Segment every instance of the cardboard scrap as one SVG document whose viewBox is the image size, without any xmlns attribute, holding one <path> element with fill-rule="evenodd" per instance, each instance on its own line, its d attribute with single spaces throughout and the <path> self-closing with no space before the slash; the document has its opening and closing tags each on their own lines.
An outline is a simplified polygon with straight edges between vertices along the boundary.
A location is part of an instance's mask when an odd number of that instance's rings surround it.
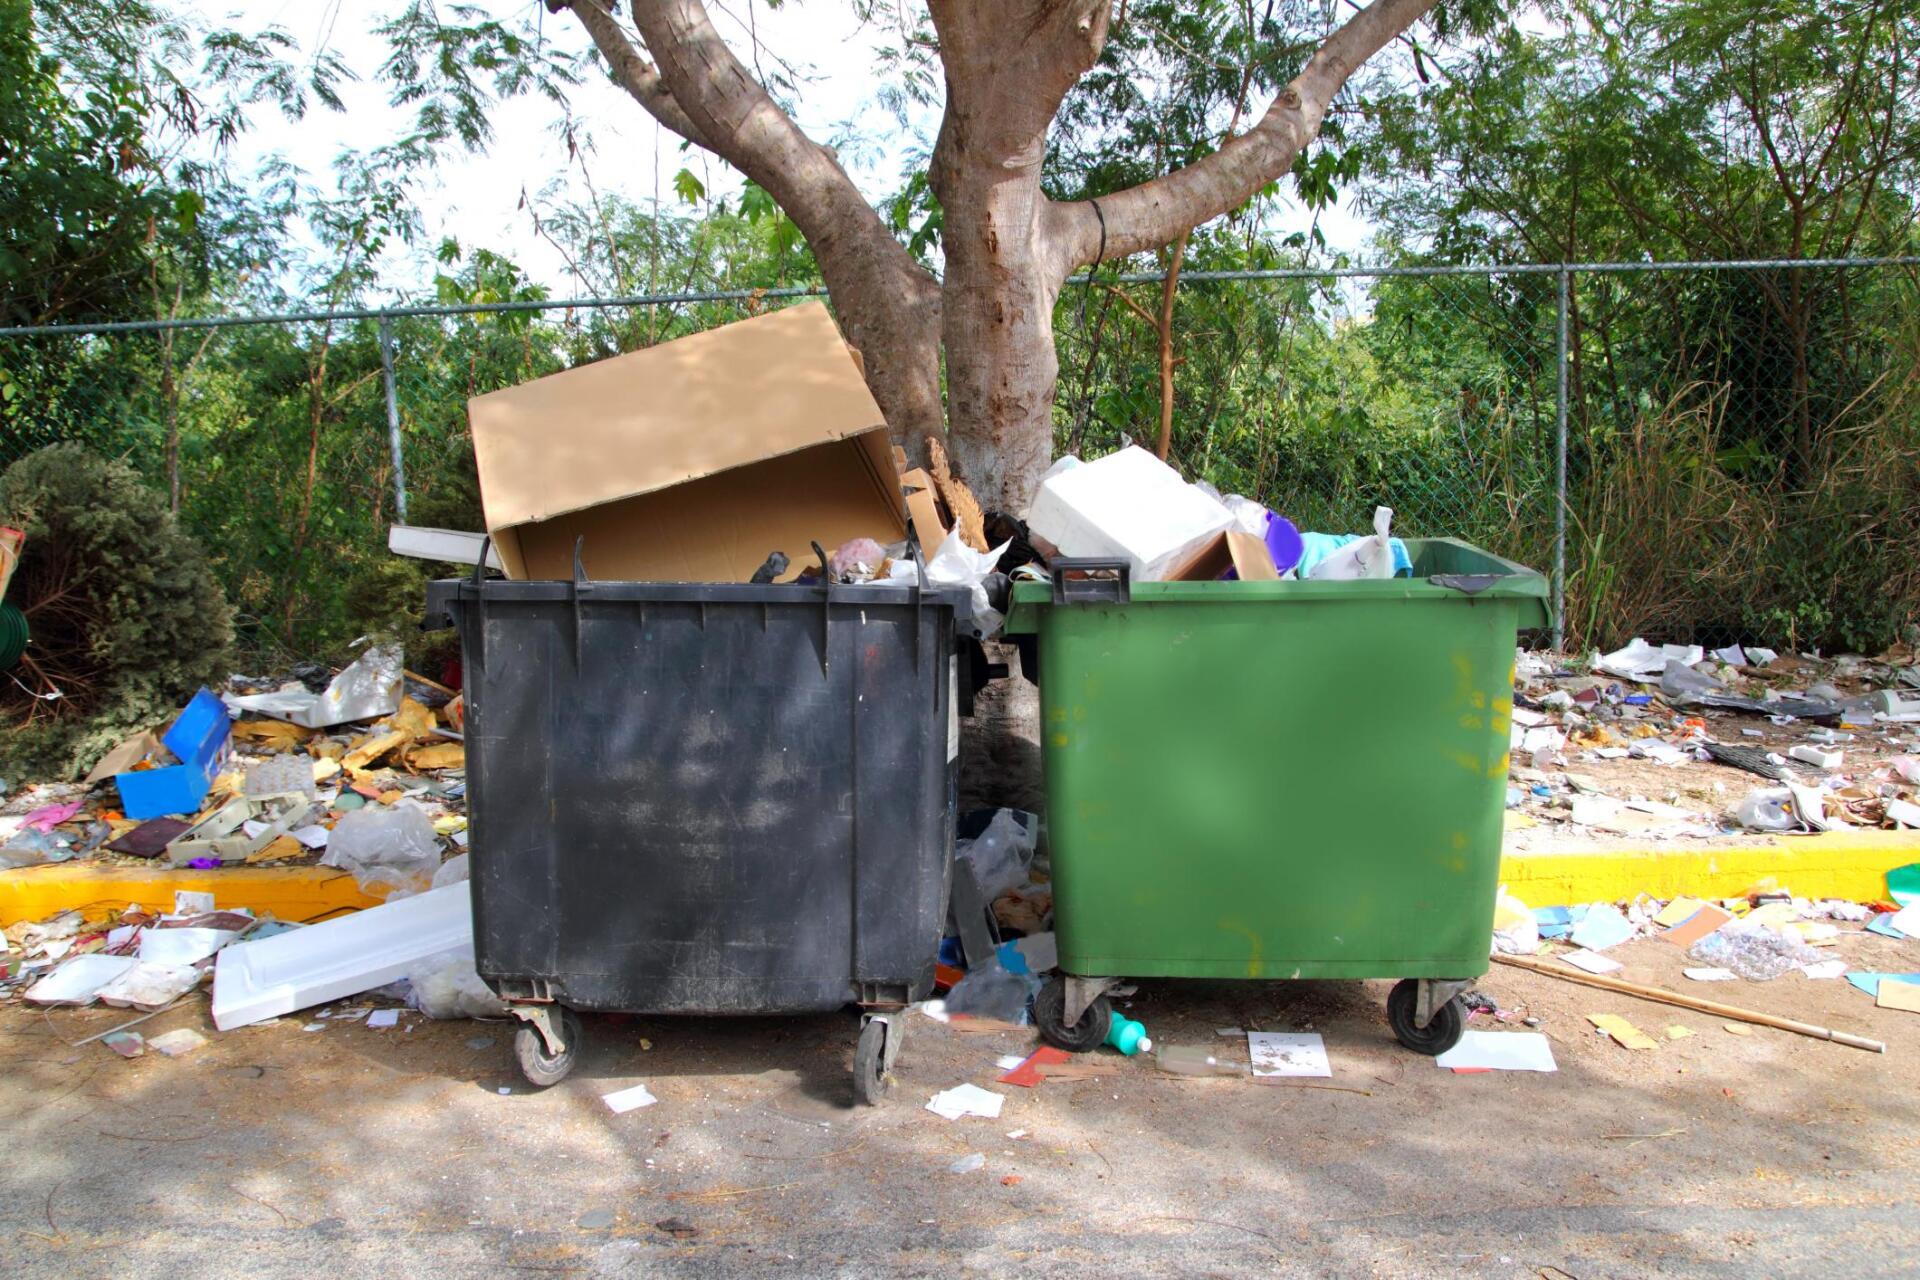
<svg viewBox="0 0 1920 1280">
<path fill-rule="evenodd" d="M 1699 909 L 1680 923 L 1666 930 L 1661 936 L 1665 940 L 1685 949 L 1734 920 L 1732 914 L 1712 904 L 1702 904 Z"/>
<path fill-rule="evenodd" d="M 1038 1086 L 1044 1077 L 1042 1073 L 1044 1068 L 1064 1064 L 1070 1061 L 1070 1054 L 1049 1046 L 1043 1046 L 997 1078 L 1001 1082 L 1029 1088 Z"/>
<path fill-rule="evenodd" d="M 288 721 L 274 720 L 236 721 L 232 727 L 232 736 L 236 739 L 251 741 L 267 746 L 285 748 L 304 742 L 317 731 Z"/>
<path fill-rule="evenodd" d="M 1586 1017 L 1595 1027 L 1604 1032 L 1622 1047 L 1632 1050 L 1649 1050 L 1657 1047 L 1657 1042 L 1636 1028 L 1622 1016 L 1609 1014 L 1590 1014 Z"/>
<path fill-rule="evenodd" d="M 1877 1007 L 1920 1013 L 1920 983 L 1895 979 L 1889 976 L 1879 983 L 1876 1001 Z"/>
<path fill-rule="evenodd" d="M 465 767 L 464 744 L 456 742 L 441 742 L 433 745 L 414 747 L 403 752 L 403 758 L 409 767 L 417 771 L 426 770 L 461 768 Z"/>
<path fill-rule="evenodd" d="M 1682 896 L 1673 899 L 1654 917 L 1653 923 L 1663 928 L 1670 928 L 1679 924 L 1692 916 L 1702 907 L 1706 905 L 1703 901 L 1693 898 Z"/>
<path fill-rule="evenodd" d="M 412 740 L 412 736 L 403 730 L 391 730 L 368 737 L 341 760 L 342 766 L 349 771 L 357 773 L 366 771 L 373 764 L 388 754 Z"/>
</svg>

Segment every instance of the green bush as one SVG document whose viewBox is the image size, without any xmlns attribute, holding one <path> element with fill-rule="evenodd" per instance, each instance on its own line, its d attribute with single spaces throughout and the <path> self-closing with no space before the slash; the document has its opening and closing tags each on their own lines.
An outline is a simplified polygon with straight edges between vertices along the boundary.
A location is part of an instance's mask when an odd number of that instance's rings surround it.
<svg viewBox="0 0 1920 1280">
<path fill-rule="evenodd" d="M 225 678 L 232 639 L 232 614 L 199 544 L 180 531 L 160 494 L 144 485 L 131 467 L 90 453 L 80 445 L 62 442 L 29 454 L 0 474 L 0 522 L 25 530 L 27 545 L 7 598 L 25 611 L 34 637 L 20 665 L 0 685 L 0 769 L 73 776 L 85 770 L 106 749 L 131 732 L 163 724 L 200 687 Z M 50 700 L 33 696 L 54 690 L 62 695 Z"/>
</svg>

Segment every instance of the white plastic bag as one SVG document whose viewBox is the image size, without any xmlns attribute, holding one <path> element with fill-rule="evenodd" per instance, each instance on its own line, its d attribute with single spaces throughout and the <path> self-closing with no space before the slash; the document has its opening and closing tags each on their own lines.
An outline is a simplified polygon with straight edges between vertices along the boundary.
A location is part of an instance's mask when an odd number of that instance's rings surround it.
<svg viewBox="0 0 1920 1280">
<path fill-rule="evenodd" d="M 465 947 L 438 954 L 419 962 L 408 976 L 410 1005 L 429 1017 L 437 1019 L 478 1018 L 504 1016 L 506 1006 L 477 974 L 474 951 L 470 943 Z"/>
<path fill-rule="evenodd" d="M 1741 826 L 1754 830 L 1784 832 L 1798 829 L 1801 824 L 1794 811 L 1791 792 L 1784 788 L 1755 790 L 1747 795 L 1734 810 L 1734 818 Z"/>
<path fill-rule="evenodd" d="M 431 888 L 440 888 L 446 885 L 469 880 L 469 854 L 463 853 L 445 861 L 434 873 L 431 884 Z"/>
<path fill-rule="evenodd" d="M 1530 955 L 1537 950 L 1539 943 L 1538 924 L 1526 904 L 1509 893 L 1505 885 L 1501 885 L 1497 891 L 1492 948 L 1494 952 Z"/>
<path fill-rule="evenodd" d="M 967 545 L 957 528 L 947 535 L 934 555 L 926 564 L 926 576 L 930 585 L 954 585 L 969 587 L 972 593 L 972 625 L 978 637 L 983 639 L 999 632 L 1005 617 L 991 607 L 983 583 L 1011 544 L 1007 543 L 986 552 L 977 552 Z"/>
<path fill-rule="evenodd" d="M 337 867 L 353 873 L 365 893 L 389 896 L 425 890 L 440 866 L 440 848 L 430 816 L 418 805 L 404 799 L 391 806 L 369 806 L 346 813 L 332 831 L 322 865 Z"/>
<path fill-rule="evenodd" d="M 956 856 L 967 862 L 985 900 L 991 902 L 1028 882 L 1030 866 L 1037 841 L 1037 819 L 1024 826 L 1013 809 L 1000 809 L 979 837 L 956 842 Z"/>
<path fill-rule="evenodd" d="M 1394 575 L 1394 566 L 1390 536 L 1392 508 L 1377 506 L 1373 517 L 1374 537 L 1361 537 L 1335 550 L 1312 568 L 1308 575 L 1311 580 L 1322 581 L 1332 580 L 1387 579 Z"/>
</svg>

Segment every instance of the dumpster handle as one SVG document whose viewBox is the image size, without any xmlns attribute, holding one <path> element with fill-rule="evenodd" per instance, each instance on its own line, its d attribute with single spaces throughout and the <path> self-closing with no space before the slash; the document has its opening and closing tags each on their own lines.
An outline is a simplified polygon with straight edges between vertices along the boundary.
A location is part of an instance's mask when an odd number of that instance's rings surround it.
<svg viewBox="0 0 1920 1280">
<path fill-rule="evenodd" d="M 908 552 L 915 566 L 917 580 L 914 586 L 913 655 L 916 674 L 922 669 L 922 654 L 921 637 L 924 601 L 923 596 L 928 587 L 922 549 L 915 530 L 909 525 L 907 543 Z"/>
<path fill-rule="evenodd" d="M 1508 580 L 1515 575 L 1490 574 L 1441 574 L 1428 576 L 1427 581 L 1437 586 L 1455 590 L 1469 596 L 1474 596 L 1494 585 Z"/>
<path fill-rule="evenodd" d="M 1131 563 L 1124 560 L 1092 558 L 1056 558 L 1047 564 L 1052 578 L 1053 602 L 1056 606 L 1092 603 L 1128 604 L 1131 598 Z M 1112 578 L 1092 575 L 1112 573 Z"/>
<path fill-rule="evenodd" d="M 821 659 L 823 676 L 828 671 L 830 650 L 830 613 L 832 601 L 832 575 L 828 557 L 817 540 L 810 544 L 820 563 L 823 605 L 822 614 L 822 648 Z"/>
<path fill-rule="evenodd" d="M 583 556 L 584 534 L 577 536 L 573 554 L 573 576 L 570 588 L 570 597 L 573 627 L 573 648 L 576 673 L 580 671 L 582 659 L 581 597 L 591 591 L 590 582 L 584 569 Z"/>
<path fill-rule="evenodd" d="M 475 601 L 475 642 L 473 647 L 474 665 L 477 670 L 485 672 L 486 617 L 486 597 L 484 574 L 491 545 L 491 538 L 489 534 L 484 538 L 475 564 L 472 582 Z"/>
</svg>

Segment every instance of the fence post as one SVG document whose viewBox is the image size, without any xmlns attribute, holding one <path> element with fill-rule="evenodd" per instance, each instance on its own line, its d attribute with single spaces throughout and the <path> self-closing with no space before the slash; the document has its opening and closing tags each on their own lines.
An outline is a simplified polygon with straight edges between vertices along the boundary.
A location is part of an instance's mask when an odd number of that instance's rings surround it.
<svg viewBox="0 0 1920 1280">
<path fill-rule="evenodd" d="M 383 314 L 379 320 L 378 332 L 393 475 L 393 481 L 398 523 L 407 522 L 407 497 L 405 481 L 401 425 L 397 404 L 396 389 L 392 358 L 393 340 L 391 317 Z M 1564 371 L 1561 379 L 1564 387 Z"/>
<path fill-rule="evenodd" d="M 1557 274 L 1557 372 L 1555 458 L 1555 533 L 1551 587 L 1552 597 L 1552 647 L 1556 652 L 1562 648 L 1565 638 L 1566 539 L 1568 506 L 1567 477 L 1569 350 L 1569 292 L 1571 272 L 1563 267 Z"/>
</svg>

